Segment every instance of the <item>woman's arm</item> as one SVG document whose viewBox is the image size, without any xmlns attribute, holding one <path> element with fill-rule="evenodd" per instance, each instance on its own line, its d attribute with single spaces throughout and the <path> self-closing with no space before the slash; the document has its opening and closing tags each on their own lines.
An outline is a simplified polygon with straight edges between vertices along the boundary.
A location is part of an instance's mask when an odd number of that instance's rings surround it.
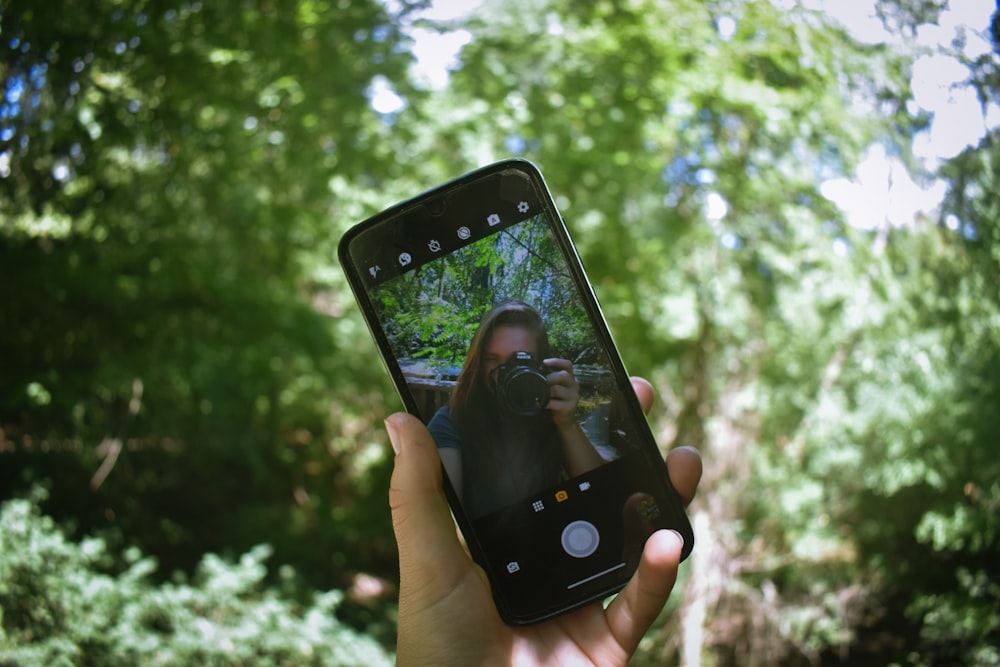
<svg viewBox="0 0 1000 667">
<path fill-rule="evenodd" d="M 584 432 L 577 418 L 576 410 L 580 395 L 579 385 L 574 376 L 572 362 L 564 359 L 551 358 L 544 360 L 545 368 L 555 369 L 546 376 L 550 384 L 551 398 L 547 407 L 551 414 L 561 440 L 569 474 L 573 476 L 581 475 L 602 465 L 606 462 L 597 451 Z"/>
</svg>

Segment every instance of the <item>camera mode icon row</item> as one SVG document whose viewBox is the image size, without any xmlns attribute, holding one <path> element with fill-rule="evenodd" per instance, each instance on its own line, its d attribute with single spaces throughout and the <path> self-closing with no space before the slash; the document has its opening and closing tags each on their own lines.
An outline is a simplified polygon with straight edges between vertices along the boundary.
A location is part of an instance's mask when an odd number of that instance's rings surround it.
<svg viewBox="0 0 1000 667">
<path fill-rule="evenodd" d="M 554 498 L 557 504 L 567 501 L 569 498 L 569 493 L 564 489 L 560 489 L 554 493 Z M 545 510 L 545 502 L 541 499 L 532 500 L 532 508 L 535 513 Z M 588 481 L 580 481 L 577 486 L 580 492 L 588 491 L 591 487 L 591 483 Z"/>
</svg>

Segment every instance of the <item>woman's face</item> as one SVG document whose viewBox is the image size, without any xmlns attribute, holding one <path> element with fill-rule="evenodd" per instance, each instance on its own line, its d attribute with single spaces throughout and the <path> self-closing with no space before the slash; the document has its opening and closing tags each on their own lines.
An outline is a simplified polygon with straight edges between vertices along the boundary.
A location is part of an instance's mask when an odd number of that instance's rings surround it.
<svg viewBox="0 0 1000 667">
<path fill-rule="evenodd" d="M 493 371 L 508 360 L 517 352 L 522 351 L 530 353 L 537 358 L 538 353 L 537 342 L 531 332 L 526 328 L 515 326 L 500 326 L 494 330 L 487 346 L 484 362 L 484 370 L 487 377 L 492 377 Z"/>
</svg>

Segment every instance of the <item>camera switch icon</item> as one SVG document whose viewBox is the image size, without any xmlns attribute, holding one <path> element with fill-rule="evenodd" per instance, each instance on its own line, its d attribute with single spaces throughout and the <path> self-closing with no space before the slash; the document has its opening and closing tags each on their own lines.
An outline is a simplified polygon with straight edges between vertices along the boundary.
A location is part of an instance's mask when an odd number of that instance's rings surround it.
<svg viewBox="0 0 1000 667">
<path fill-rule="evenodd" d="M 516 561 L 512 561 L 508 563 L 507 562 L 506 567 L 508 573 L 512 574 L 518 572 L 520 569 L 520 564 Z"/>
</svg>

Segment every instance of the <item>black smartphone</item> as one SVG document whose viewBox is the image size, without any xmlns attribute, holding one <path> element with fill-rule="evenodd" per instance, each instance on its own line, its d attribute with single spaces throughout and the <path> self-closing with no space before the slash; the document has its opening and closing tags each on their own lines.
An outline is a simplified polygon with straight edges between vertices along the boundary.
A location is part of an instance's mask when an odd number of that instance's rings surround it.
<svg viewBox="0 0 1000 667">
<path fill-rule="evenodd" d="M 350 229 L 339 243 L 339 257 L 379 350 L 407 410 L 427 424 L 441 455 L 447 498 L 472 555 L 488 575 L 499 614 L 510 625 L 532 624 L 619 592 L 635 570 L 646 538 L 658 528 L 675 528 L 683 537 L 685 559 L 694 543 L 692 531 L 565 226 L 537 168 L 526 160 L 512 159 L 492 164 L 396 205 Z"/>
</svg>

